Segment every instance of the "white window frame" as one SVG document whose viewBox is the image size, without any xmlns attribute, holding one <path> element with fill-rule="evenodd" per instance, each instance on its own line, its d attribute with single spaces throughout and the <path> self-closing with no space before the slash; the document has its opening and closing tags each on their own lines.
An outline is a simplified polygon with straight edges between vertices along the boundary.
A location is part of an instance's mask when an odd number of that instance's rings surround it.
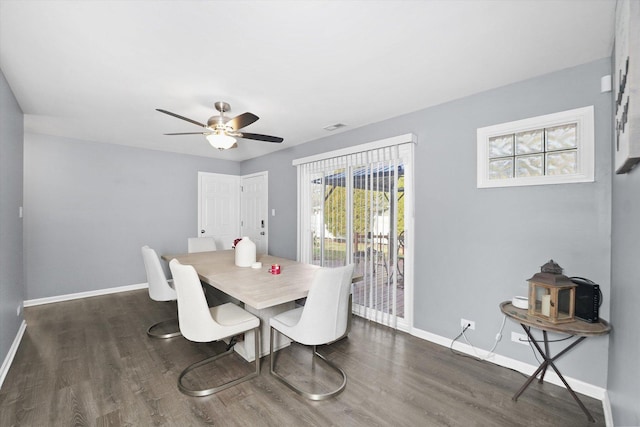
<svg viewBox="0 0 640 427">
<path fill-rule="evenodd" d="M 591 182 L 595 182 L 595 152 L 594 129 L 594 106 L 584 107 L 511 122 L 494 125 L 477 129 L 477 188 L 487 188 L 521 186 L 556 184 Z M 489 139 L 496 136 L 552 127 L 575 122 L 577 129 L 578 173 L 568 175 L 551 175 L 528 177 L 515 177 L 500 179 L 489 179 Z"/>
</svg>

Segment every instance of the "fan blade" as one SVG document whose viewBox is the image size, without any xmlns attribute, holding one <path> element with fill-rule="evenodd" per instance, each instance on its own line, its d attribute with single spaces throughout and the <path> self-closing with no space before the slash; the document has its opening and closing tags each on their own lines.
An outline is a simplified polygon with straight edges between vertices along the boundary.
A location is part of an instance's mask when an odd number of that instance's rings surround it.
<svg viewBox="0 0 640 427">
<path fill-rule="evenodd" d="M 167 133 L 163 135 L 200 135 L 205 135 L 209 133 L 210 132 L 188 132 L 184 133 Z"/>
<path fill-rule="evenodd" d="M 181 119 L 201 127 L 205 127 L 207 126 L 203 124 L 194 120 L 188 118 L 162 109 L 157 109 L 155 110 L 171 116 Z"/>
<path fill-rule="evenodd" d="M 248 112 L 241 114 L 230 120 L 225 124 L 230 127 L 235 131 L 245 127 L 253 123 L 259 119 L 259 117 L 251 113 Z"/>
<path fill-rule="evenodd" d="M 239 135 L 239 137 L 247 139 L 257 140 L 276 143 L 280 143 L 283 142 L 283 138 L 279 137 L 272 136 L 259 134 L 249 133 L 244 133 L 244 132 Z"/>
</svg>

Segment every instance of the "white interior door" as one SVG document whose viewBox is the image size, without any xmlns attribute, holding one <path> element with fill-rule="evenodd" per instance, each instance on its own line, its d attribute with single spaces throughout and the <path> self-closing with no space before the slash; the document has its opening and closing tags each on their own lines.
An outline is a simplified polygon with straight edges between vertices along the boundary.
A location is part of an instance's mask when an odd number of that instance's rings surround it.
<svg viewBox="0 0 640 427">
<path fill-rule="evenodd" d="M 241 182 L 241 224 L 242 236 L 248 236 L 256 245 L 256 252 L 264 254 L 268 253 L 268 174 L 266 171 L 255 174 L 243 176 Z"/>
<path fill-rule="evenodd" d="M 198 235 L 202 237 L 215 237 L 217 249 L 231 249 L 234 239 L 241 237 L 240 222 L 240 176 L 198 172 Z"/>
</svg>

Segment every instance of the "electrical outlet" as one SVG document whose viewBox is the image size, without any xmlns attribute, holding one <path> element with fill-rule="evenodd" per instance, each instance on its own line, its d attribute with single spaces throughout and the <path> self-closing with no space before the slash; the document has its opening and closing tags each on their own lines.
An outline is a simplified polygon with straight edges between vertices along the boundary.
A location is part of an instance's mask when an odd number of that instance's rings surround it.
<svg viewBox="0 0 640 427">
<path fill-rule="evenodd" d="M 460 322 L 460 324 L 463 329 L 469 325 L 470 325 L 468 329 L 473 330 L 475 330 L 475 321 L 469 320 L 462 318 Z"/>
<path fill-rule="evenodd" d="M 515 332 L 511 332 L 511 340 L 514 342 L 525 345 L 529 345 L 529 343 L 527 335 Z"/>
</svg>

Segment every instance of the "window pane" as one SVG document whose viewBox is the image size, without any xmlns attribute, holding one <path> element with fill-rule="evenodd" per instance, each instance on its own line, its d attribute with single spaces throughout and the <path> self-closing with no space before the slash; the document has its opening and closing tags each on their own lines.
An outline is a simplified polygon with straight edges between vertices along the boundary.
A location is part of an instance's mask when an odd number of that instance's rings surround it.
<svg viewBox="0 0 640 427">
<path fill-rule="evenodd" d="M 513 158 L 509 158 L 507 159 L 501 159 L 491 160 L 489 163 L 489 179 L 496 179 L 513 178 Z"/>
<path fill-rule="evenodd" d="M 543 151 L 543 130 L 541 129 L 536 130 L 518 133 L 515 135 L 516 139 L 516 154 L 520 154 L 539 153 Z"/>
<path fill-rule="evenodd" d="M 310 194 L 311 200 L 309 212 L 310 217 L 309 222 L 312 235 L 311 247 L 311 263 L 315 265 L 322 265 L 322 258 L 321 253 L 323 234 L 323 215 L 324 193 L 324 187 L 323 174 L 321 173 L 310 174 Z"/>
<path fill-rule="evenodd" d="M 546 155 L 547 171 L 547 175 L 568 175 L 577 173 L 577 150 L 572 150 L 563 152 L 549 153 Z"/>
<path fill-rule="evenodd" d="M 522 156 L 516 157 L 516 177 L 542 176 L 544 171 L 543 162 L 543 154 L 535 155 Z"/>
<path fill-rule="evenodd" d="M 510 156 L 514 155 L 513 148 L 513 135 L 505 135 L 489 138 L 489 156 L 490 158 Z"/>
<path fill-rule="evenodd" d="M 566 149 L 577 148 L 577 127 L 575 123 L 571 124 L 563 125 L 546 129 L 546 147 L 547 151 L 564 150 Z"/>
<path fill-rule="evenodd" d="M 323 211 L 323 244 L 324 248 L 323 255 L 323 265 L 344 265 L 346 258 L 346 214 L 347 210 L 346 199 L 346 170 L 342 168 L 338 169 L 329 170 L 325 178 L 324 204 Z"/>
</svg>

